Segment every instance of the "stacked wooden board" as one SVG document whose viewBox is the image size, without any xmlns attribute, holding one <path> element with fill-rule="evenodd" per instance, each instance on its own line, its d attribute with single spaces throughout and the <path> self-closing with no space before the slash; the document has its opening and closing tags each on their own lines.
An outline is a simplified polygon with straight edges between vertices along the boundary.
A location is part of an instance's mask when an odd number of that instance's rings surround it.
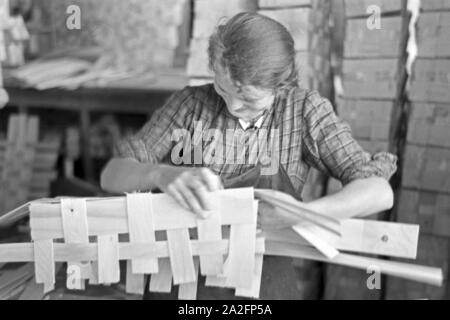
<svg viewBox="0 0 450 320">
<path fill-rule="evenodd" d="M 379 150 L 387 150 L 393 142 L 396 126 L 396 117 L 400 110 L 400 97 L 402 93 L 402 87 L 406 80 L 403 67 L 406 53 L 408 19 L 402 11 L 402 0 L 380 1 L 380 4 L 389 4 L 389 8 L 393 10 L 395 8 L 398 14 L 392 14 L 388 16 L 380 15 L 380 29 L 375 25 L 371 25 L 373 19 L 377 19 L 377 17 L 367 15 L 365 6 L 360 5 L 365 1 L 345 1 L 346 29 L 343 58 L 342 73 L 343 95 L 337 103 L 337 110 L 340 117 L 348 122 L 352 129 L 353 136 L 372 152 Z M 370 1 L 371 6 L 377 1 Z"/>
<path fill-rule="evenodd" d="M 4 107 L 7 103 L 9 99 L 7 92 L 3 88 L 3 75 L 1 61 L 0 59 L 0 109 Z"/>
<path fill-rule="evenodd" d="M 212 82 L 213 75 L 209 67 L 208 53 L 207 53 L 209 38 L 219 24 L 224 22 L 239 12 L 254 12 L 257 8 L 257 0 L 232 0 L 228 1 L 216 0 L 195 0 L 193 3 L 193 12 L 194 16 L 192 37 L 190 47 L 190 51 L 187 68 L 187 73 L 190 79 L 190 85 L 197 85 Z"/>
<path fill-rule="evenodd" d="M 403 89 L 406 82 L 406 47 L 408 39 L 408 28 L 409 18 L 406 12 L 406 4 L 403 0 L 377 1 L 346 0 L 341 3 L 344 14 L 336 11 L 336 15 L 345 16 L 345 39 L 343 39 L 342 70 L 342 86 L 343 92 L 337 92 L 336 110 L 340 118 L 347 122 L 351 128 L 353 136 L 366 151 L 372 154 L 383 151 L 389 151 L 396 154 L 402 110 L 402 101 Z M 382 299 L 382 290 L 370 290 L 366 283 L 370 275 L 365 271 L 355 270 L 342 267 L 327 267 L 324 299 Z M 341 183 L 331 178 L 329 185 L 329 193 L 335 192 L 342 188 Z M 374 5 L 378 11 L 374 12 Z"/>
<path fill-rule="evenodd" d="M 42 13 L 42 25 L 51 26 L 51 34 L 53 42 L 53 50 L 63 50 L 100 45 L 107 53 L 116 68 L 130 70 L 145 71 L 163 68 L 184 67 L 186 62 L 190 20 L 190 2 L 186 0 L 171 0 L 167 1 L 151 0 L 137 0 L 130 3 L 119 0 L 65 0 L 59 1 L 44 0 L 35 2 Z"/>
<path fill-rule="evenodd" d="M 7 103 L 8 97 L 6 92 L 3 88 L 2 62 L 6 57 L 6 55 L 3 30 L 5 26 L 3 25 L 8 18 L 9 14 L 9 4 L 7 0 L 0 0 L 0 108 L 2 108 Z"/>
<path fill-rule="evenodd" d="M 51 181 L 56 178 L 55 164 L 57 160 L 59 149 L 59 141 L 46 139 L 39 142 L 39 119 L 35 116 L 12 115 L 9 120 L 7 136 L 6 140 L 0 140 L 0 183 L 2 187 L 0 190 L 0 216 L 30 200 L 49 196 L 50 187 Z"/>
<path fill-rule="evenodd" d="M 317 0 L 293 0 L 289 1 L 277 0 L 259 0 L 259 13 L 267 16 L 283 24 L 293 36 L 297 53 L 297 61 L 300 77 L 299 81 L 302 86 L 308 89 L 317 90 L 325 97 L 331 97 L 331 84 L 330 43 L 331 39 L 329 22 L 331 10 L 331 5 L 329 1 Z"/>
<path fill-rule="evenodd" d="M 443 268 L 445 274 L 448 274 L 450 259 L 450 96 L 450 39 L 448 35 L 450 28 L 450 4 L 446 1 L 421 1 L 421 10 L 417 24 L 417 58 L 413 66 L 408 93 L 409 100 L 406 144 L 403 156 L 402 185 L 396 206 L 397 221 L 417 223 L 421 225 L 421 236 L 418 259 L 425 263 Z M 449 299 L 448 283 L 441 289 L 388 278 L 386 299 Z"/>
</svg>

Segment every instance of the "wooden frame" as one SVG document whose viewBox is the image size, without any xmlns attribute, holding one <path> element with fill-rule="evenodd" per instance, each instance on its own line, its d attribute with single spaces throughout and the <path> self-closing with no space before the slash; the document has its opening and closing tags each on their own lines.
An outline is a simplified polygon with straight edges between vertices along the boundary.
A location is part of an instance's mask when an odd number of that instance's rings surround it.
<svg viewBox="0 0 450 320">
<path fill-rule="evenodd" d="M 144 294 L 144 275 L 151 275 L 149 290 L 156 292 L 171 292 L 172 284 L 179 285 L 179 299 L 196 299 L 198 273 L 206 276 L 206 286 L 234 288 L 237 296 L 259 298 L 264 255 L 286 256 L 309 259 L 364 269 L 376 266 L 382 273 L 439 286 L 443 280 L 442 269 L 342 253 L 338 250 L 408 258 L 416 258 L 419 226 L 384 222 L 354 219 L 340 221 L 340 233 L 336 235 L 320 225 L 311 223 L 312 228 L 307 228 L 314 239 L 299 236 L 295 229 L 291 230 L 257 232 L 256 218 L 258 202 L 254 198 L 254 188 L 220 190 L 210 195 L 216 206 L 207 220 L 201 220 L 192 213 L 178 205 L 171 197 L 165 194 L 140 193 L 130 194 L 120 197 L 98 198 L 66 198 L 37 200 L 25 206 L 30 213 L 31 236 L 34 243 L 0 244 L 0 262 L 34 262 L 36 282 L 44 284 L 46 293 L 55 287 L 55 262 L 68 262 L 68 283 L 71 289 L 83 289 L 87 279 L 90 284 L 109 284 L 119 282 L 120 278 L 119 260 L 127 260 L 126 292 Z M 317 246 L 317 239 L 337 251 L 333 257 L 327 257 Z M 23 214 L 24 206 L 4 217 L 9 220 L 11 215 Z M 265 194 L 258 189 L 257 195 Z"/>
</svg>

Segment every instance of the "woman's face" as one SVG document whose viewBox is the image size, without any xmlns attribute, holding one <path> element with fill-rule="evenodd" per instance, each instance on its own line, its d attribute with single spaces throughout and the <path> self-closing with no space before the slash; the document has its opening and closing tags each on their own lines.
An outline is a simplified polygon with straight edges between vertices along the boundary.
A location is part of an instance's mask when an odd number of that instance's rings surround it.
<svg viewBox="0 0 450 320">
<path fill-rule="evenodd" d="M 264 89 L 248 85 L 242 86 L 233 82 L 227 72 L 223 68 L 219 67 L 215 71 L 215 75 L 214 86 L 217 93 L 223 98 L 230 113 L 237 118 L 247 121 L 253 120 L 259 117 L 266 109 L 270 108 L 274 100 L 274 94 L 272 90 Z"/>
</svg>

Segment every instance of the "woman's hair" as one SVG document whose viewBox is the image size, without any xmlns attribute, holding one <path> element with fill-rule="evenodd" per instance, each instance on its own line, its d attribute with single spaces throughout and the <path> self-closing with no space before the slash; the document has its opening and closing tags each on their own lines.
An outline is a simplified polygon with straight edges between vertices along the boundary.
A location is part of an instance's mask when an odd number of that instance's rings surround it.
<svg viewBox="0 0 450 320">
<path fill-rule="evenodd" d="M 234 16 L 224 24 L 218 26 L 214 34 L 210 37 L 208 51 L 210 68 L 215 71 L 219 65 L 229 72 L 232 80 L 243 85 L 250 85 L 268 89 L 277 89 L 291 86 L 297 83 L 297 70 L 295 60 L 295 54 L 294 41 L 291 35 L 285 27 L 276 21 L 268 17 L 255 13 L 244 12 Z"/>
</svg>

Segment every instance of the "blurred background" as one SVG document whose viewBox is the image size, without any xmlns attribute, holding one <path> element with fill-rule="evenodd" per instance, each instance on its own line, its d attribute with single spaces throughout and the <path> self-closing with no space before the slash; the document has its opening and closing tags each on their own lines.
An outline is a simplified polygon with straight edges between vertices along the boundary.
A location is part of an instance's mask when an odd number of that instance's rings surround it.
<svg viewBox="0 0 450 320">
<path fill-rule="evenodd" d="M 220 21 L 242 11 L 260 12 L 284 24 L 294 37 L 302 86 L 318 91 L 332 102 L 339 116 L 350 124 L 355 137 L 368 152 L 389 151 L 399 156 L 399 168 L 391 183 L 395 191 L 394 209 L 379 214 L 376 219 L 418 224 L 421 228 L 417 263 L 443 268 L 447 280 L 449 272 L 450 246 L 450 39 L 450 1 L 443 0 L 128 0 L 0 0 L 0 216 L 36 198 L 64 196 L 100 196 L 99 179 L 101 169 L 112 155 L 114 142 L 137 131 L 172 93 L 186 86 L 211 82 L 212 75 L 208 68 L 207 50 L 208 38 Z M 383 276 L 381 290 L 369 290 L 366 285 L 367 273 L 353 269 L 298 260 L 300 285 L 305 293 L 303 299 L 450 299 L 448 281 L 440 288 Z M 312 170 L 303 195 L 306 201 L 340 190 L 340 183 Z M 27 219 L 5 223 L 0 228 L 1 242 L 10 242 L 27 236 Z M 22 294 L 18 281 L 13 294 L 1 286 L 2 273 L 10 278 L 17 268 L 3 269 L 0 263 L 0 298 L 16 298 Z M 23 148 L 8 149 L 10 141 L 22 141 Z M 23 282 L 30 270 L 21 270 L 18 278 Z M 119 298 L 130 298 L 115 291 L 107 293 Z"/>
</svg>

